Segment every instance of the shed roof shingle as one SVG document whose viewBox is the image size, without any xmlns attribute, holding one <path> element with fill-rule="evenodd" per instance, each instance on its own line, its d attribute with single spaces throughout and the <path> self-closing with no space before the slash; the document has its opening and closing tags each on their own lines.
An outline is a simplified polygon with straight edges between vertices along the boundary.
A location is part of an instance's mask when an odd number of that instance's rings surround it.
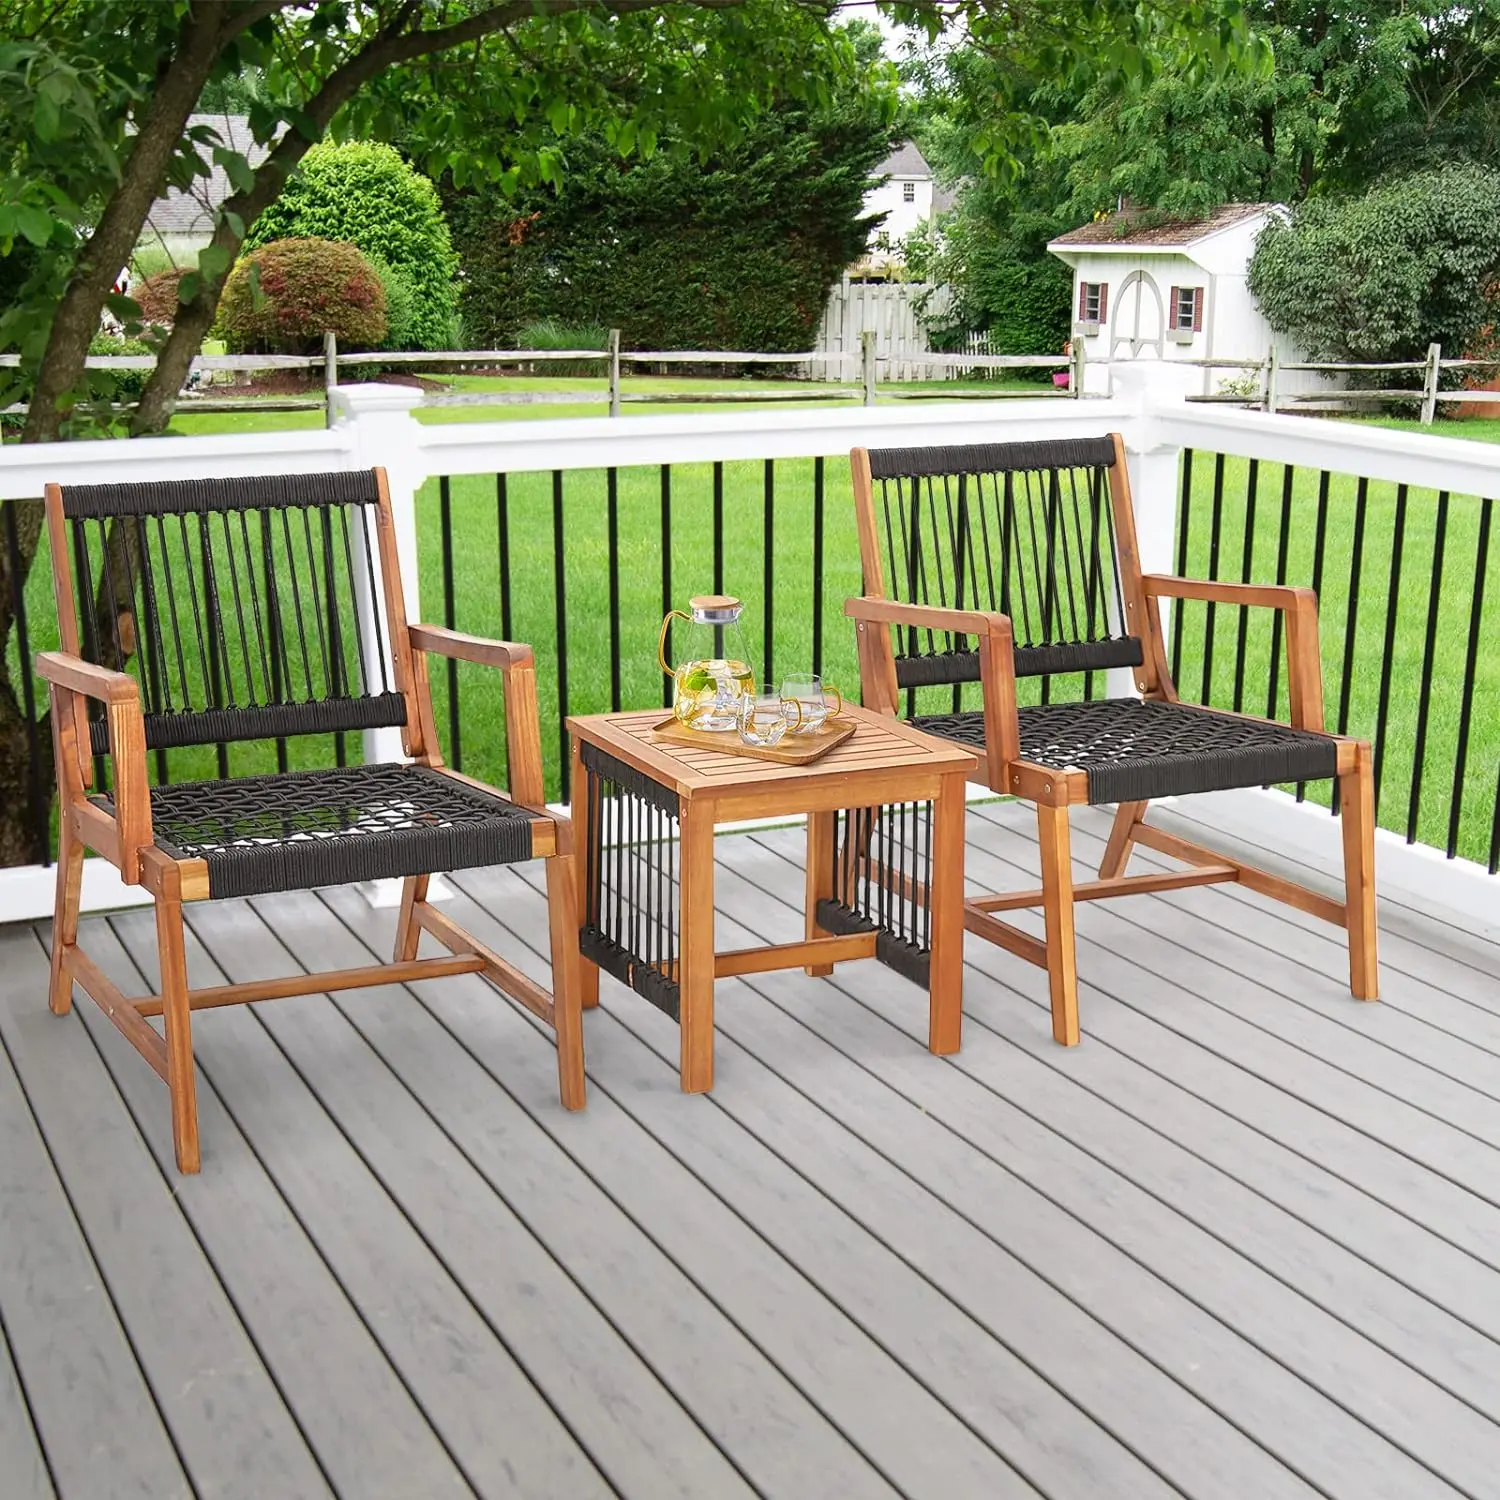
<svg viewBox="0 0 1500 1500">
<path fill-rule="evenodd" d="M 199 153 L 211 170 L 208 178 L 198 177 L 187 191 L 172 189 L 154 202 L 147 218 L 148 228 L 162 235 L 207 235 L 212 231 L 214 212 L 231 195 L 232 187 L 223 168 L 212 163 L 212 145 L 199 145 Z M 258 166 L 268 154 L 268 148 L 254 140 L 246 115 L 219 113 L 189 115 L 188 127 L 208 126 L 216 130 L 224 147 L 244 155 L 252 167 Z"/>
<path fill-rule="evenodd" d="M 1161 221 L 1154 216 L 1137 211 L 1120 214 L 1113 213 L 1060 235 L 1050 242 L 1051 246 L 1096 246 L 1129 245 L 1188 246 L 1239 222 L 1268 212 L 1277 205 L 1269 203 L 1230 203 L 1205 216 Z"/>
</svg>

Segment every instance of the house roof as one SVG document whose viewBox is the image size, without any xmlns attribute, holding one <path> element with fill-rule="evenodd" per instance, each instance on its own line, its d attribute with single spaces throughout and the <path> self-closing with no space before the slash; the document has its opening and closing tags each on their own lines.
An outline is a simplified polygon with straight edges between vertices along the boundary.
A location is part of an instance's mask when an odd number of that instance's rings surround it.
<svg viewBox="0 0 1500 1500">
<path fill-rule="evenodd" d="M 210 176 L 196 178 L 189 191 L 170 189 L 165 196 L 156 200 L 147 217 L 148 228 L 162 235 L 208 235 L 212 230 L 214 213 L 231 194 L 232 187 L 223 168 L 213 164 L 211 145 L 199 144 L 199 154 L 210 168 Z M 209 126 L 216 130 L 224 147 L 244 155 L 253 168 L 265 159 L 269 148 L 255 141 L 246 115 L 218 113 L 189 115 L 188 126 Z"/>
<path fill-rule="evenodd" d="M 1265 214 L 1277 206 L 1270 203 L 1231 203 L 1201 217 L 1161 221 L 1153 214 L 1139 211 L 1109 214 L 1057 237 L 1050 242 L 1049 249 L 1076 247 L 1110 248 L 1122 246 L 1188 247 L 1246 220 Z"/>
<path fill-rule="evenodd" d="M 880 177 L 929 178 L 933 175 L 928 164 L 913 141 L 905 141 L 877 167 L 872 175 Z"/>
</svg>

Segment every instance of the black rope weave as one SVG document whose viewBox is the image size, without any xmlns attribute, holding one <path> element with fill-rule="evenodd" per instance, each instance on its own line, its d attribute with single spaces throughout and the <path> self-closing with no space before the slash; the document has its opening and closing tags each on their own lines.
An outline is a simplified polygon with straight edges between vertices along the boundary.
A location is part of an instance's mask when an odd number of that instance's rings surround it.
<svg viewBox="0 0 1500 1500">
<path fill-rule="evenodd" d="M 268 508 L 313 507 L 375 503 L 379 497 L 374 471 L 364 470 L 292 475 L 279 475 L 72 486 L 63 489 L 63 512 L 68 519 L 172 515 Z"/>
<path fill-rule="evenodd" d="M 1114 532 L 1113 493 L 1114 439 L 1103 438 L 874 451 L 869 454 L 875 489 L 875 530 L 886 590 L 897 601 L 929 607 L 1004 613 L 1012 622 L 1017 676 L 1042 676 L 1141 664 L 1141 642 L 1125 630 L 1126 607 Z M 980 676 L 974 641 L 961 633 L 899 625 L 892 632 L 898 684 L 907 689 L 975 681 Z"/>
<path fill-rule="evenodd" d="M 1090 803 L 1109 803 L 1331 778 L 1336 774 L 1336 743 L 1331 737 L 1268 722 L 1248 720 L 1190 705 L 1112 698 L 1104 701 L 1039 705 L 1018 709 L 1021 758 L 1060 771 L 1087 771 Z M 982 712 L 918 716 L 911 723 L 927 731 L 983 751 L 985 738 Z"/>
<path fill-rule="evenodd" d="M 915 448 L 892 448 L 869 451 L 872 476 L 877 479 L 955 474 L 1002 473 L 1007 471 L 1107 467 L 1114 463 L 1115 453 L 1112 438 L 1093 438 Z"/>
<path fill-rule="evenodd" d="M 532 825 L 540 815 L 428 768 L 393 763 L 154 787 L 150 795 L 156 846 L 177 860 L 202 858 L 207 864 L 212 897 L 250 896 L 319 886 L 523 861 L 532 856 Z M 107 811 L 113 811 L 111 795 L 92 799 Z"/>
<path fill-rule="evenodd" d="M 318 700 L 256 708 L 198 710 L 180 713 L 158 713 L 144 717 L 146 747 L 166 749 L 218 742 L 232 742 L 309 734 L 403 726 L 406 722 L 405 701 L 401 694 L 389 693 L 375 696 Z M 98 755 L 108 750 L 108 721 L 97 718 L 90 723 L 91 748 Z"/>
</svg>

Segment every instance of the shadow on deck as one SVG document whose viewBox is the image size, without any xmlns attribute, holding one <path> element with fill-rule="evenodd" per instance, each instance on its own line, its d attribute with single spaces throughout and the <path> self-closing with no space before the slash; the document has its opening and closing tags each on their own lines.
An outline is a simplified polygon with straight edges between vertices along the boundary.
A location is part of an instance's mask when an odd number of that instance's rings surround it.
<svg viewBox="0 0 1500 1500">
<path fill-rule="evenodd" d="M 1383 908 L 1383 1004 L 1351 1001 L 1338 934 L 1235 889 L 1220 886 L 1079 909 L 1084 1045 L 1066 1052 L 1050 1042 L 1044 974 L 970 938 L 963 1053 L 943 1061 L 925 1053 L 926 998 L 878 965 L 720 982 L 715 1094 L 678 1092 L 676 1028 L 609 979 L 587 1025 L 589 1109 L 575 1117 L 559 1108 L 550 1035 L 472 976 L 204 1013 L 195 1021 L 205 1159 L 200 1179 L 174 1173 L 165 1090 L 86 1000 L 62 1021 L 45 1009 L 47 926 L 0 929 L 0 1492 L 5 1500 L 494 1498 L 847 1497 L 1348 1497 L 1500 1496 L 1500 943 L 1404 908 Z M 388 952 L 395 916 L 339 890 L 191 909 L 193 984 L 360 963 Z M 720 839 L 720 946 L 800 937 L 799 831 Z M 462 874 L 452 910 L 476 932 L 545 973 L 540 866 Z M 1036 852 L 1025 808 L 972 808 L 968 871 L 989 890 L 1027 883 Z M 155 982 L 150 913 L 88 921 L 83 940 L 128 994 Z M 1085 812 L 1074 836 L 1081 865 L 1098 862 L 1106 821 Z"/>
</svg>

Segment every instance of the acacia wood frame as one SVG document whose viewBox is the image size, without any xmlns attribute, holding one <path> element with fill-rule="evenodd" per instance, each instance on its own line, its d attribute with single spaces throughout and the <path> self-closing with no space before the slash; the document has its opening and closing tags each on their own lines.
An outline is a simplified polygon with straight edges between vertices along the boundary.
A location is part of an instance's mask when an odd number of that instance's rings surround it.
<svg viewBox="0 0 1500 1500">
<path fill-rule="evenodd" d="M 395 686 L 405 700 L 404 751 L 414 762 L 533 810 L 533 855 L 545 858 L 553 981 L 550 994 L 427 902 L 429 873 L 405 878 L 392 963 L 190 990 L 186 970 L 182 903 L 210 898 L 207 864 L 201 858 L 175 859 L 154 846 L 144 724 L 138 685 L 130 675 L 87 662 L 80 655 L 73 579 L 60 486 L 48 484 L 44 494 L 62 650 L 37 654 L 36 671 L 48 684 L 60 813 L 56 896 L 49 1001 L 54 1014 L 67 1014 L 76 982 L 165 1081 L 170 1092 L 174 1148 L 179 1171 L 195 1174 L 201 1166 L 190 1014 L 204 1008 L 476 972 L 555 1029 L 561 1102 L 571 1110 L 585 1105 L 578 939 L 570 821 L 546 808 L 534 661 L 530 646 L 489 640 L 429 625 L 407 625 L 386 473 L 377 468 L 376 538 Z M 144 886 L 154 901 L 161 986 L 159 995 L 127 998 L 77 944 L 83 860 L 90 848 L 117 867 L 123 884 Z M 509 792 L 475 781 L 444 765 L 436 731 L 427 666 L 428 654 L 495 667 L 503 674 Z M 85 698 L 104 704 L 115 811 L 111 814 L 88 800 L 93 780 Z M 448 957 L 416 958 L 423 930 L 448 951 Z M 163 1016 L 160 1034 L 146 1019 Z"/>
<path fill-rule="evenodd" d="M 991 789 L 1037 806 L 1042 881 L 1040 888 L 966 900 L 965 929 L 1047 970 L 1054 1039 L 1067 1046 L 1079 1042 L 1074 906 L 1078 902 L 1232 881 L 1342 927 L 1347 937 L 1351 993 L 1360 1000 L 1378 999 L 1374 873 L 1373 761 L 1369 742 L 1334 735 L 1345 877 L 1343 902 L 1146 823 L 1146 802 L 1119 804 L 1097 881 L 1074 883 L 1070 845 L 1069 809 L 1089 801 L 1087 771 L 1055 769 L 1025 760 L 1020 753 L 1012 623 L 1005 614 L 910 604 L 887 598 L 868 449 L 855 448 L 851 457 L 865 596 L 847 601 L 844 613 L 855 621 L 863 704 L 877 711 L 899 717 L 900 691 L 890 627 L 911 625 L 978 639 L 986 748 L 975 779 Z M 1149 701 L 1180 702 L 1170 673 L 1158 599 L 1198 600 L 1276 609 L 1285 615 L 1290 724 L 1296 728 L 1325 733 L 1316 595 L 1311 589 L 1190 579 L 1142 573 L 1123 440 L 1114 433 L 1109 488 L 1123 598 L 1125 632 L 1141 639 L 1143 662 L 1133 670 L 1136 688 Z M 1180 861 L 1189 869 L 1132 876 L 1124 873 L 1137 843 Z M 1044 913 L 1045 941 L 998 918 L 994 912 L 1040 906 Z"/>
</svg>

